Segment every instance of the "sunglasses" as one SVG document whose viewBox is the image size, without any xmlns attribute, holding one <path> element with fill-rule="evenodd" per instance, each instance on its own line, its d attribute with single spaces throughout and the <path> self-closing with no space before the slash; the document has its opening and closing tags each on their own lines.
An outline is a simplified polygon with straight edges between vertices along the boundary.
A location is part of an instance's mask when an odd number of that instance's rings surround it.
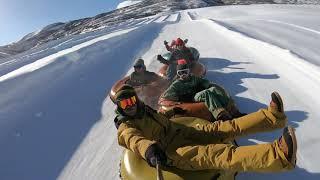
<svg viewBox="0 0 320 180">
<path fill-rule="evenodd" d="M 137 65 L 133 67 L 139 69 L 145 67 L 142 65 Z"/>
<path fill-rule="evenodd" d="M 190 73 L 190 69 L 183 69 L 181 70 L 177 70 L 177 75 L 179 76 L 188 75 Z"/>
<path fill-rule="evenodd" d="M 176 45 L 176 48 L 180 49 L 184 47 L 183 45 Z"/>
<path fill-rule="evenodd" d="M 132 96 L 132 97 L 125 99 L 123 99 L 119 101 L 118 102 L 119 107 L 124 110 L 125 109 L 126 109 L 131 106 L 135 105 L 137 103 L 136 96 Z"/>
</svg>

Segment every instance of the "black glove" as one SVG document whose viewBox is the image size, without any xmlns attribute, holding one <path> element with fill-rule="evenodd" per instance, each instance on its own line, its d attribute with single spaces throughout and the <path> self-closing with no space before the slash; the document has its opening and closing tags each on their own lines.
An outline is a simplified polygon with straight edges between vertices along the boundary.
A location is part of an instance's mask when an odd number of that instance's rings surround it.
<svg viewBox="0 0 320 180">
<path fill-rule="evenodd" d="M 165 45 L 169 44 L 168 43 L 165 39 L 164 44 Z"/>
<path fill-rule="evenodd" d="M 165 152 L 156 144 L 151 144 L 147 149 L 145 155 L 147 163 L 152 167 L 156 167 L 156 163 L 157 161 L 159 165 L 164 166 L 166 165 L 167 159 Z"/>
<path fill-rule="evenodd" d="M 117 129 L 118 129 L 121 124 L 122 123 L 128 120 L 128 117 L 124 116 L 119 114 L 120 115 L 117 115 L 114 119 L 114 123 Z"/>
<path fill-rule="evenodd" d="M 175 107 L 173 108 L 174 114 L 184 114 L 188 111 L 187 110 L 183 109 L 180 107 Z"/>
<path fill-rule="evenodd" d="M 230 114 L 229 112 L 224 110 L 225 111 L 220 112 L 217 117 L 217 120 L 227 121 L 228 120 L 232 120 L 233 118 Z"/>
<path fill-rule="evenodd" d="M 157 60 L 164 64 L 169 64 L 169 62 L 160 55 L 157 55 Z"/>
<path fill-rule="evenodd" d="M 157 55 L 157 60 L 162 61 L 164 58 L 163 59 L 162 55 Z"/>
</svg>

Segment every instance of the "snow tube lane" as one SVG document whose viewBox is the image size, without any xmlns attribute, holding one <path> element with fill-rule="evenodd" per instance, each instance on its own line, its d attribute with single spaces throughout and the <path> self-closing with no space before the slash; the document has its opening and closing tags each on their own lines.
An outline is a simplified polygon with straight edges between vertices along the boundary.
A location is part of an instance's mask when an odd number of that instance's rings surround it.
<svg viewBox="0 0 320 180">
<path fill-rule="evenodd" d="M 12 76 L 0 83 L 0 112 L 1 120 L 0 143 L 2 148 L 0 156 L 0 167 L 7 167 L 0 170 L 0 174 L 4 174 L 3 179 L 56 179 L 59 175 L 60 179 L 84 179 L 103 179 L 109 172 L 109 177 L 118 177 L 118 172 L 106 170 L 110 164 L 99 165 L 99 161 L 110 162 L 115 162 L 114 167 L 118 168 L 119 156 L 104 156 L 104 154 L 116 154 L 117 147 L 116 132 L 113 122 L 114 114 L 108 112 L 113 110 L 113 106 L 106 94 L 115 82 L 128 72 L 135 58 L 139 57 L 147 51 L 165 24 L 152 23 L 130 31 L 119 31 L 119 36 L 106 35 L 94 41 L 89 41 L 80 45 L 75 49 L 66 50 L 54 55 L 46 57 L 44 62 L 39 58 L 41 66 L 33 63 L 27 70 L 34 70 L 25 74 L 17 74 L 20 76 Z M 107 105 L 101 111 L 101 104 L 104 98 Z M 44 163 L 46 168 L 45 172 L 34 171 L 34 169 L 42 170 Z M 55 147 L 59 147 L 59 151 L 52 151 Z M 31 165 L 25 162 L 33 162 Z M 48 64 L 49 60 L 54 62 Z M 26 144 L 33 145 L 25 147 Z M 50 151 L 50 156 L 46 153 Z"/>
<path fill-rule="evenodd" d="M 159 23 L 161 23 L 165 21 L 170 15 L 163 15 L 165 16 L 161 16 L 154 21 L 154 22 Z"/>
</svg>

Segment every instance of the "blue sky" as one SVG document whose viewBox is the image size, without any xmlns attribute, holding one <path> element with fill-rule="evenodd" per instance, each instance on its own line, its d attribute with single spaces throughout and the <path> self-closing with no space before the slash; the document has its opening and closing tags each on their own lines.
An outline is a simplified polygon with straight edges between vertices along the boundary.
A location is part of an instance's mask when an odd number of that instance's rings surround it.
<svg viewBox="0 0 320 180">
<path fill-rule="evenodd" d="M 31 32 L 38 30 L 47 25 L 52 23 L 59 22 L 63 22 L 96 15 L 100 13 L 106 12 L 115 9 L 116 7 L 122 0 L 76 0 L 72 1 L 68 0 L 0 0 L 0 46 L 16 41 L 20 39 L 25 35 Z"/>
</svg>

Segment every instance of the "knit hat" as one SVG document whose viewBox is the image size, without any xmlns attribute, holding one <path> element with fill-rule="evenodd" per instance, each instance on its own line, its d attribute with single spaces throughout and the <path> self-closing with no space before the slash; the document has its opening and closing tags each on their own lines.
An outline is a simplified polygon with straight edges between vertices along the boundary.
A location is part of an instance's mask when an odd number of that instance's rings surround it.
<svg viewBox="0 0 320 180">
<path fill-rule="evenodd" d="M 180 59 L 176 62 L 178 63 L 177 68 L 177 70 L 188 69 L 189 69 L 189 66 L 186 60 L 184 59 Z"/>
<path fill-rule="evenodd" d="M 185 45 L 184 41 L 180 38 L 177 38 L 175 42 L 175 45 L 178 46 L 184 46 Z"/>
<path fill-rule="evenodd" d="M 136 60 L 134 64 L 134 68 L 136 66 L 141 66 L 145 67 L 144 60 L 140 58 Z"/>
<path fill-rule="evenodd" d="M 114 95 L 116 101 L 123 99 L 125 99 L 133 96 L 137 96 L 137 95 L 133 87 L 129 85 L 125 84 L 121 86 L 116 93 L 115 96 Z"/>
</svg>

